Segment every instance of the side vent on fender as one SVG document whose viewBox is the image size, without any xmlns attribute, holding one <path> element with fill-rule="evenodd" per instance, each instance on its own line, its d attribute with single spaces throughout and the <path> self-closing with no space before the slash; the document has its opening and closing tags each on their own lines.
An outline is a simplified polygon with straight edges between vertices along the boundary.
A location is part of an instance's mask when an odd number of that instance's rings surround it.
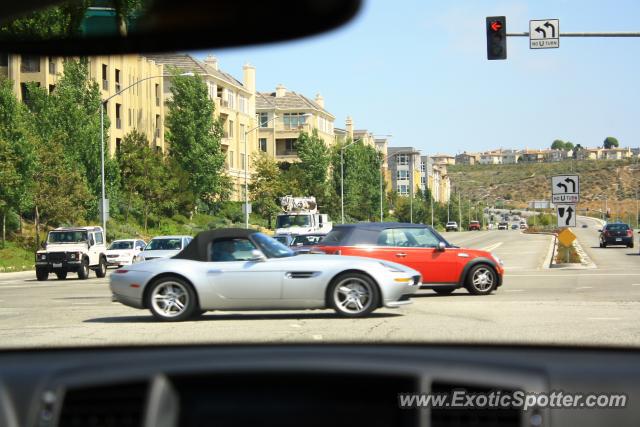
<svg viewBox="0 0 640 427">
<path fill-rule="evenodd" d="M 305 279 L 315 277 L 320 274 L 319 272 L 301 271 L 295 271 L 293 272 L 289 272 L 285 273 L 285 277 L 292 279 Z"/>
</svg>

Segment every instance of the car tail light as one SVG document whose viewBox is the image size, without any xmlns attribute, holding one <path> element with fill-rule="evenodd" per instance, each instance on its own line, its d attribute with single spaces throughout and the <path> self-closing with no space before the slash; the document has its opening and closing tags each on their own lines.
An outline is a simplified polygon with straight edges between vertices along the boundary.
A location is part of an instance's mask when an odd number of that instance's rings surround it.
<svg viewBox="0 0 640 427">
<path fill-rule="evenodd" d="M 633 235 L 633 231 L 630 229 L 627 230 L 627 235 L 628 237 L 632 237 Z"/>
<path fill-rule="evenodd" d="M 611 234 L 607 231 L 605 231 L 604 234 L 605 237 L 609 237 L 610 235 Z"/>
</svg>

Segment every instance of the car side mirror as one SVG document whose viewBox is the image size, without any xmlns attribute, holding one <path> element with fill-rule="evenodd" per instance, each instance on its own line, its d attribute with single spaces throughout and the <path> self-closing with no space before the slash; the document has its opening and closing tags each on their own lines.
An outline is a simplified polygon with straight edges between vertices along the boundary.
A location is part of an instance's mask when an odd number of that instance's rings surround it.
<svg viewBox="0 0 640 427">
<path fill-rule="evenodd" d="M 442 252 L 444 252 L 446 248 L 446 244 L 444 242 L 440 241 L 437 246 L 437 251 Z"/>
<path fill-rule="evenodd" d="M 94 245 L 95 245 L 95 241 L 93 237 L 90 237 L 90 238 L 88 242 L 88 246 L 90 247 Z"/>
<path fill-rule="evenodd" d="M 259 250 L 255 249 L 251 251 L 251 257 L 250 261 L 261 262 L 266 260 L 266 256 Z"/>
</svg>

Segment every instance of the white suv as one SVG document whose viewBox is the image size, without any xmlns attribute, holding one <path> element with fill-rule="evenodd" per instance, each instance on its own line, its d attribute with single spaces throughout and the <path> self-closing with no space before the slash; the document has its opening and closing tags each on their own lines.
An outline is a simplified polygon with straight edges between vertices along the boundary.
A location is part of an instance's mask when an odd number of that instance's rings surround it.
<svg viewBox="0 0 640 427">
<path fill-rule="evenodd" d="M 452 231 L 458 231 L 458 226 L 457 222 L 454 221 L 450 221 L 446 223 L 445 229 L 447 232 Z"/>
<path fill-rule="evenodd" d="M 78 273 L 78 279 L 88 279 L 90 269 L 94 270 L 98 278 L 105 277 L 107 265 L 106 254 L 106 248 L 102 227 L 89 226 L 91 227 L 59 227 L 49 232 L 45 244 L 44 250 L 37 251 L 35 264 L 36 268 L 36 276 L 39 281 L 47 280 L 49 273 L 55 273 L 58 279 L 66 279 L 68 272 Z"/>
</svg>

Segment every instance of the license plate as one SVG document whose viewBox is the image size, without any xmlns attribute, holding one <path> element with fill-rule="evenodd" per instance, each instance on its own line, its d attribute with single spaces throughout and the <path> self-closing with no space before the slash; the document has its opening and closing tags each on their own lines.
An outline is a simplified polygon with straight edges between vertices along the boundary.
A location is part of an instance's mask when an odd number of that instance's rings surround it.
<svg viewBox="0 0 640 427">
<path fill-rule="evenodd" d="M 617 243 L 618 241 L 622 241 L 622 238 L 616 238 Z"/>
<path fill-rule="evenodd" d="M 60 268 L 62 267 L 62 263 L 53 263 L 53 268 Z"/>
</svg>

